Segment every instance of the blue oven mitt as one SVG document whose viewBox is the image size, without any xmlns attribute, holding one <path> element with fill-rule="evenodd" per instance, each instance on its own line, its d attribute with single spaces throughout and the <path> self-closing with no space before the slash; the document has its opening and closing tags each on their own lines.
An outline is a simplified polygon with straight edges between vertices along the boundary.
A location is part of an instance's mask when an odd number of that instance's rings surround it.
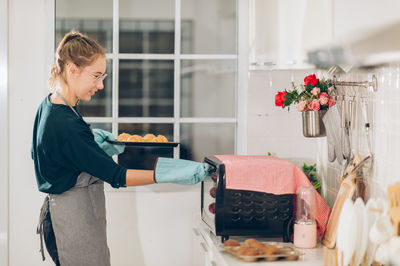
<svg viewBox="0 0 400 266">
<path fill-rule="evenodd" d="M 156 183 L 172 183 L 186 185 L 192 185 L 202 181 L 215 170 L 212 166 L 206 163 L 201 163 L 193 161 L 180 159 L 167 158 L 159 157 L 157 160 L 154 172 L 155 178 Z"/>
<path fill-rule="evenodd" d="M 110 156 L 117 155 L 123 152 L 125 148 L 125 145 L 113 144 L 110 143 L 105 140 L 107 139 L 115 142 L 115 138 L 113 134 L 104 130 L 100 129 L 93 129 L 92 131 L 94 135 L 94 139 L 96 142 L 105 153 Z"/>
</svg>

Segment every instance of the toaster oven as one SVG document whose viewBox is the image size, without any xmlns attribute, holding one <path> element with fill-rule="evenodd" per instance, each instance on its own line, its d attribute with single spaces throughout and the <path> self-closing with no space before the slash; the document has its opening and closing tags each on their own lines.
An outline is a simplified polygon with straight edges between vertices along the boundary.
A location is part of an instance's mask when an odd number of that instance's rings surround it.
<svg viewBox="0 0 400 266">
<path fill-rule="evenodd" d="M 223 242 L 231 236 L 282 237 L 283 242 L 289 242 L 291 234 L 293 233 L 293 220 L 294 194 L 290 194 L 276 195 L 268 193 L 245 190 L 235 190 L 226 188 L 226 184 L 225 165 L 214 156 L 205 157 L 204 161 L 216 169 L 214 173 L 203 181 L 201 185 L 201 216 L 203 221 L 215 235 L 220 236 Z"/>
</svg>

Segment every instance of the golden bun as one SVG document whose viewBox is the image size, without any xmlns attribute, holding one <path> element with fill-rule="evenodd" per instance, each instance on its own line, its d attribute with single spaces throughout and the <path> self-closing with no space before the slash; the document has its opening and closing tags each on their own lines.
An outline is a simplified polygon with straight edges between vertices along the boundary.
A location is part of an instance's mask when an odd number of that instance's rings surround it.
<svg viewBox="0 0 400 266">
<path fill-rule="evenodd" d="M 247 248 L 247 250 L 245 250 L 242 254 L 242 255 L 247 256 L 256 256 L 260 254 L 260 251 L 258 249 L 252 248 Z"/>
<path fill-rule="evenodd" d="M 259 249 L 262 253 L 266 255 L 270 255 L 279 254 L 280 252 L 279 248 L 276 247 L 276 246 L 270 245 L 272 246 L 266 246 L 262 248 Z"/>
<path fill-rule="evenodd" d="M 160 134 L 152 140 L 154 141 L 152 142 L 168 142 L 168 139 L 164 136 Z"/>
<path fill-rule="evenodd" d="M 131 135 L 127 133 L 122 133 L 117 137 L 117 141 L 126 142 L 168 142 L 168 139 L 164 136 L 160 134 L 157 137 L 153 134 L 147 134 L 143 137 L 137 134 Z"/>
<path fill-rule="evenodd" d="M 224 246 L 240 246 L 240 244 L 237 240 L 233 240 L 229 239 L 230 240 L 226 240 L 224 243 Z"/>
<path fill-rule="evenodd" d="M 257 239 L 249 238 L 251 239 L 247 239 L 244 241 L 244 245 L 248 247 L 250 247 L 254 245 L 256 243 L 261 243 L 256 240 Z"/>
<path fill-rule="evenodd" d="M 122 133 L 117 137 L 117 141 L 127 141 L 128 139 L 131 135 L 127 133 Z"/>
<path fill-rule="evenodd" d="M 156 136 L 153 134 L 146 134 L 143 138 L 144 141 L 147 142 L 152 142 L 153 140 Z"/>
<path fill-rule="evenodd" d="M 236 248 L 236 252 L 241 255 L 246 252 L 249 248 L 250 247 L 244 246 L 240 246 L 237 250 Z"/>
<path fill-rule="evenodd" d="M 249 244 L 249 247 L 258 249 L 262 249 L 262 248 L 266 247 L 263 243 L 256 241 L 258 242 L 253 242 Z"/>
<path fill-rule="evenodd" d="M 137 134 L 130 136 L 127 141 L 132 142 L 143 142 L 143 138 L 139 135 L 135 135 Z"/>
</svg>

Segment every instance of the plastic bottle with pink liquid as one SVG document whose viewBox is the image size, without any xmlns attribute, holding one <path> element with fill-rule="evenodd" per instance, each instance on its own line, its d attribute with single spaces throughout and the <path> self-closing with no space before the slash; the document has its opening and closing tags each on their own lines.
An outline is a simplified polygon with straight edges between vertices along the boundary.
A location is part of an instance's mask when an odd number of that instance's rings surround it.
<svg viewBox="0 0 400 266">
<path fill-rule="evenodd" d="M 313 186 L 299 186 L 296 192 L 297 196 L 296 201 L 296 219 L 294 225 L 294 245 L 299 248 L 312 248 L 316 247 L 317 237 L 317 231 L 315 219 L 315 192 Z"/>
</svg>

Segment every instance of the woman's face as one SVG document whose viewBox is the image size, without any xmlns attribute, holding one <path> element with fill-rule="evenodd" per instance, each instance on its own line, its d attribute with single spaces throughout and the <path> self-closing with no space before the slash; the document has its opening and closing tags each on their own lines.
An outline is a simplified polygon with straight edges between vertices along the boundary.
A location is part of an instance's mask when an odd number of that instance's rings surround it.
<svg viewBox="0 0 400 266">
<path fill-rule="evenodd" d="M 81 68 L 75 68 L 74 74 L 71 77 L 68 82 L 70 88 L 75 95 L 79 100 L 89 101 L 94 94 L 99 90 L 102 90 L 104 87 L 103 82 L 103 78 L 105 74 L 106 70 L 106 60 L 104 56 L 99 56 L 91 65 Z"/>
</svg>

